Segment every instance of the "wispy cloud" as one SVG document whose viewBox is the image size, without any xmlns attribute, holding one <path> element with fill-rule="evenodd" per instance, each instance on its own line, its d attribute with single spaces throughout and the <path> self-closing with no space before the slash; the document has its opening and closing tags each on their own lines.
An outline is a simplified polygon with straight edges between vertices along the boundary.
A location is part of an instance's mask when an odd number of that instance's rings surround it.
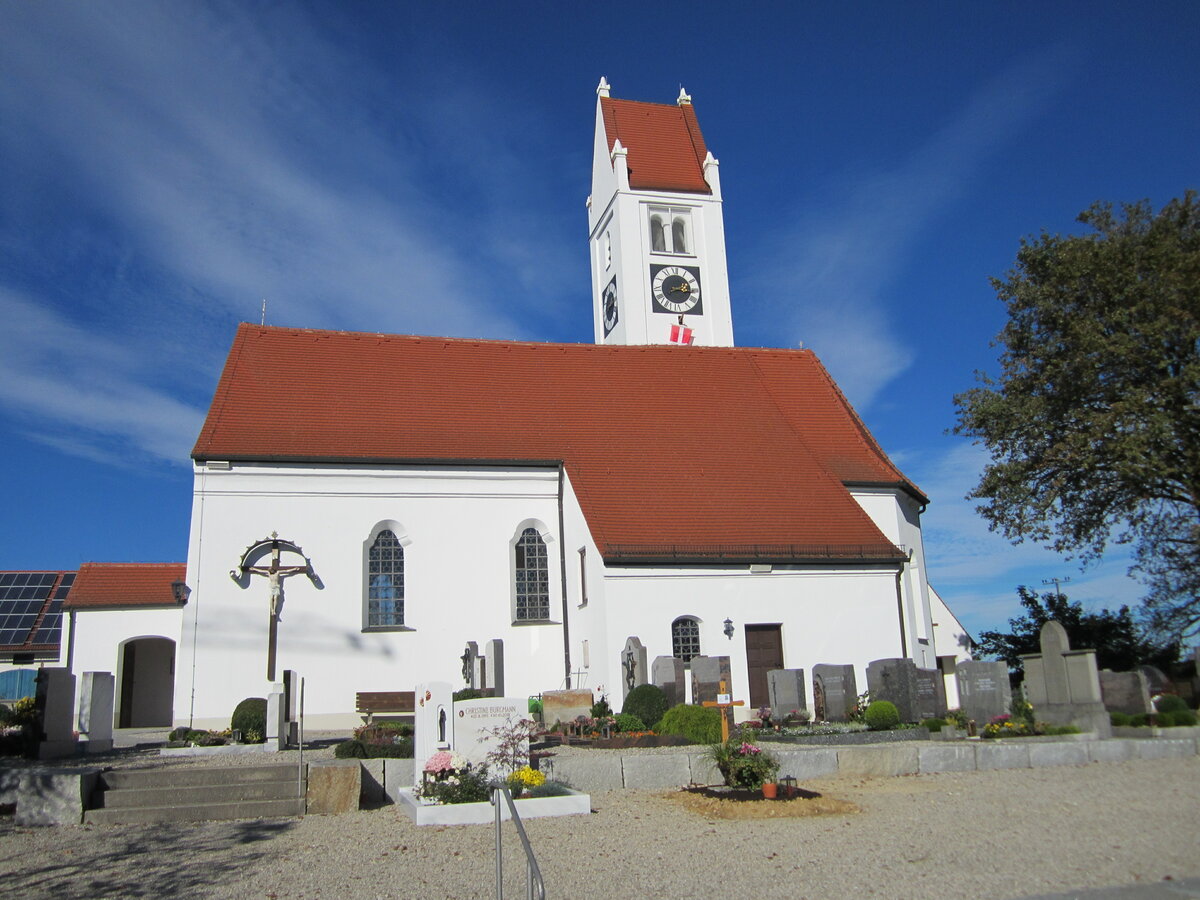
<svg viewBox="0 0 1200 900">
<path fill-rule="evenodd" d="M 190 4 L 184 17 L 176 8 L 152 3 L 46 4 L 10 7 L 0 38 L 3 77 L 0 81 L 0 152 L 11 172 L 4 185 L 6 210 L 26 228 L 0 228 L 0 251 L 11 264 L 0 270 L 6 305 L 21 308 L 33 334 L 49 327 L 78 341 L 77 376 L 121 350 L 111 376 L 77 383 L 63 371 L 44 371 L 28 352 L 7 356 L 0 403 L 52 431 L 67 427 L 73 436 L 57 445 L 79 455 L 109 457 L 114 435 L 152 456 L 184 461 L 199 424 L 192 403 L 204 403 L 237 320 L 256 320 L 265 297 L 268 324 L 487 337 L 540 337 L 536 325 L 556 317 L 550 285 L 531 276 L 532 268 L 561 272 L 571 243 L 551 224 L 537 218 L 512 187 L 514 168 L 534 165 L 507 150 L 506 113 L 482 85 L 457 84 L 452 99 L 433 74 L 414 84 L 366 64 L 301 8 Z M 474 119 L 467 155 L 479 164 L 445 178 L 445 154 L 423 135 L 454 136 L 436 127 L 441 108 L 465 109 Z M 59 271 L 52 294 L 34 272 Z M 513 246 L 537 247 L 536 256 L 513 257 Z M 192 374 L 187 385 L 174 367 Z M 33 325 L 36 309 L 48 320 Z"/>
<path fill-rule="evenodd" d="M 913 363 L 920 348 L 907 346 L 895 337 L 895 314 L 886 312 L 882 294 L 908 263 L 907 257 L 932 226 L 968 194 L 983 162 L 1026 130 L 1067 84 L 1075 56 L 1057 48 L 1039 54 L 1007 70 L 983 86 L 952 120 L 893 168 L 883 171 L 835 173 L 837 198 L 824 202 L 810 199 L 791 227 L 783 230 L 767 265 L 759 266 L 746 292 L 757 297 L 792 299 L 790 305 L 771 310 L 777 322 L 798 341 L 816 350 L 856 407 L 867 407 L 883 386 Z M 920 297 L 911 297 L 908 304 L 920 303 Z"/>
</svg>

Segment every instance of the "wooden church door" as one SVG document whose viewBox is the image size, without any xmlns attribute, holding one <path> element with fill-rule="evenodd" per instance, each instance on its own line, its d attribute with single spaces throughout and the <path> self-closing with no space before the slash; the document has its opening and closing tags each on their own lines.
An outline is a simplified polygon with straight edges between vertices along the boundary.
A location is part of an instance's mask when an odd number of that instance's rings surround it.
<svg viewBox="0 0 1200 900">
<path fill-rule="evenodd" d="M 750 696 L 749 700 L 751 708 L 757 708 L 770 705 L 767 673 L 771 670 L 783 668 L 783 654 L 780 624 L 745 625 L 746 654 Z"/>
</svg>

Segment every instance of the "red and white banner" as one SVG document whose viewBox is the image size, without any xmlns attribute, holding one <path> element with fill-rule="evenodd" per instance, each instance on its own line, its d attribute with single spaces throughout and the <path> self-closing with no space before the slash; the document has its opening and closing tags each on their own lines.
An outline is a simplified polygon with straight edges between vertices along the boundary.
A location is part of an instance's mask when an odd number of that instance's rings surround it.
<svg viewBox="0 0 1200 900">
<path fill-rule="evenodd" d="M 679 324 L 671 325 L 669 342 L 684 345 L 692 345 L 694 338 L 693 329 L 689 327 Z"/>
</svg>

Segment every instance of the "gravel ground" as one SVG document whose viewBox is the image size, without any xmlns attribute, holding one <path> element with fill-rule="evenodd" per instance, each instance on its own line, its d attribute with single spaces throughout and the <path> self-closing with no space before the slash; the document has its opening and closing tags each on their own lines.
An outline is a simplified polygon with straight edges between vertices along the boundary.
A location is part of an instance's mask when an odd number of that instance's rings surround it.
<svg viewBox="0 0 1200 900">
<path fill-rule="evenodd" d="M 1200 758 L 878 779 L 831 779 L 806 782 L 804 787 L 853 803 L 860 812 L 803 818 L 722 821 L 691 812 L 669 794 L 646 792 L 593 793 L 593 815 L 534 820 L 525 823 L 551 898 L 720 897 L 746 892 L 757 898 L 1020 898 L 1078 888 L 1151 883 L 1200 876 Z M 492 826 L 415 827 L 393 806 L 344 816 L 163 826 L 93 826 L 30 829 L 14 827 L 11 817 L 0 818 L 0 881 L 13 898 L 85 898 L 182 896 L 262 898 L 486 898 L 495 897 L 494 839 Z M 505 825 L 506 895 L 524 896 L 524 871 L 512 825 Z"/>
</svg>

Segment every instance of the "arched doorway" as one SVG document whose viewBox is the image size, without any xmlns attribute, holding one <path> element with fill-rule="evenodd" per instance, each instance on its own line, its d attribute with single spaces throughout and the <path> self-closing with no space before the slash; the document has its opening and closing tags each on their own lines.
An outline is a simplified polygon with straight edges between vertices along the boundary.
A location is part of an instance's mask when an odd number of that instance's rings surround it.
<svg viewBox="0 0 1200 900">
<path fill-rule="evenodd" d="M 116 723 L 118 728 L 165 726 L 172 725 L 173 712 L 175 641 L 160 637 L 144 637 L 128 640 L 122 644 L 119 651 L 119 685 Z"/>
</svg>

